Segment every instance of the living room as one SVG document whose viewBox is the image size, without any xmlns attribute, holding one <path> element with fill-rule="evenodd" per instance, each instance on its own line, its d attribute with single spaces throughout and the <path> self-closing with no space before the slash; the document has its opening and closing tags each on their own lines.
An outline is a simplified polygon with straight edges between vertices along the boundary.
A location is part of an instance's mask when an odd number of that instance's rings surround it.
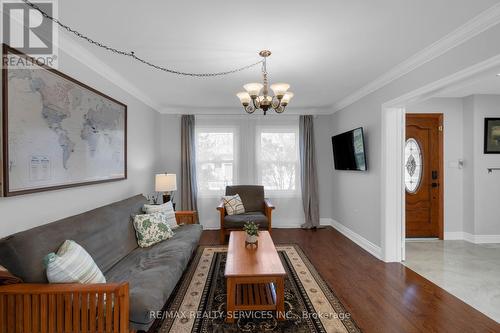
<svg viewBox="0 0 500 333">
<path fill-rule="evenodd" d="M 256 12 L 243 3 L 147 2 L 2 0 L 2 117 L 0 265 L 0 332 L 491 332 L 500 331 L 500 287 L 496 277 L 500 272 L 500 177 L 500 4 L 497 0 L 371 1 L 256 2 Z"/>
</svg>

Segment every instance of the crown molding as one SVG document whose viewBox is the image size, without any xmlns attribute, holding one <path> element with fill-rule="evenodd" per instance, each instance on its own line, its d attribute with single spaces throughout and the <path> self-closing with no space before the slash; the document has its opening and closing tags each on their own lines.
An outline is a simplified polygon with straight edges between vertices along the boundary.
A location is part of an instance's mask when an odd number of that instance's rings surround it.
<svg viewBox="0 0 500 333">
<path fill-rule="evenodd" d="M 56 43 L 57 48 L 75 59 L 112 83 L 125 91 L 148 106 L 159 112 L 162 106 L 152 99 L 143 91 L 126 78 L 84 47 L 80 45 L 70 36 L 65 32 L 60 30 L 57 45 Z"/>
<path fill-rule="evenodd" d="M 352 104 L 366 96 L 381 88 L 407 74 L 430 61 L 444 54 L 450 50 L 460 45 L 483 32 L 500 23 L 500 3 L 491 7 L 442 38 L 417 53 L 360 89 L 342 99 L 338 102 L 333 104 L 333 112 L 336 112 Z"/>
</svg>

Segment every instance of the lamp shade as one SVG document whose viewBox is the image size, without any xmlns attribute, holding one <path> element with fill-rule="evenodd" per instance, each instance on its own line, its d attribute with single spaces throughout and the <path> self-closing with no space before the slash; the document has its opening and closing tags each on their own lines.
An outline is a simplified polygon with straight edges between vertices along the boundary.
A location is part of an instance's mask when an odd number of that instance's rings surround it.
<svg viewBox="0 0 500 333">
<path fill-rule="evenodd" d="M 290 85 L 286 83 L 274 83 L 276 84 L 272 84 L 270 87 L 273 91 L 275 95 L 280 97 L 284 95 L 290 87 Z"/>
<path fill-rule="evenodd" d="M 251 99 L 250 95 L 246 92 L 241 92 L 237 93 L 237 95 L 238 99 L 239 98 L 241 103 L 245 105 L 245 104 L 248 105 L 250 103 Z"/>
<path fill-rule="evenodd" d="M 157 174 L 155 178 L 155 191 L 160 192 L 164 192 L 173 191 L 177 190 L 176 175 L 177 174 Z"/>
<path fill-rule="evenodd" d="M 293 93 L 288 91 L 288 92 L 285 93 L 282 99 L 282 104 L 285 105 L 289 103 L 291 99 L 294 95 Z"/>
<path fill-rule="evenodd" d="M 243 88 L 247 91 L 250 96 L 258 96 L 260 92 L 263 87 L 263 84 L 259 83 L 248 83 L 243 86 Z"/>
</svg>

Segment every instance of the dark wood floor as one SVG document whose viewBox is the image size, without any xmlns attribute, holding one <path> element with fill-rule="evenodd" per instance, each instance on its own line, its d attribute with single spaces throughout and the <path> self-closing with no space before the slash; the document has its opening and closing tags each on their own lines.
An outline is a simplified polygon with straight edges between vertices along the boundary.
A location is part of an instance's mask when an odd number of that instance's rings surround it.
<svg viewBox="0 0 500 333">
<path fill-rule="evenodd" d="M 363 332 L 450 332 L 456 333 L 475 332 L 500 332 L 500 325 L 434 284 L 399 263 L 385 263 L 375 258 L 331 227 L 318 230 L 274 229 L 272 235 L 274 243 L 291 243 L 298 244 L 352 316 Z M 203 245 L 218 244 L 219 236 L 218 231 L 204 231 L 199 244 Z"/>
</svg>

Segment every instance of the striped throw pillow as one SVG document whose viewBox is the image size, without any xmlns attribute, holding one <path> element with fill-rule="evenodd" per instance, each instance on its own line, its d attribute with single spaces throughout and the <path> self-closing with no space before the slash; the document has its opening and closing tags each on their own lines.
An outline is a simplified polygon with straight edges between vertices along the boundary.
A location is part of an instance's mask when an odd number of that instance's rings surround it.
<svg viewBox="0 0 500 333">
<path fill-rule="evenodd" d="M 106 279 L 92 258 L 85 249 L 75 242 L 71 240 L 66 240 L 61 246 L 56 253 L 50 253 L 44 258 L 44 262 L 46 269 L 47 280 L 51 283 L 81 283 L 85 284 L 98 283 L 105 283 Z"/>
<path fill-rule="evenodd" d="M 147 214 L 155 213 L 157 212 L 163 214 L 164 220 L 165 223 L 169 225 L 171 229 L 176 229 L 178 226 L 175 215 L 175 212 L 171 201 L 170 201 L 163 204 L 159 205 L 144 204 L 142 210 Z"/>
<path fill-rule="evenodd" d="M 243 205 L 242 201 L 239 195 L 237 193 L 236 195 L 230 196 L 223 196 L 222 198 L 224 202 L 224 206 L 226 211 L 228 215 L 234 215 L 241 214 L 245 213 L 245 209 Z"/>
</svg>

